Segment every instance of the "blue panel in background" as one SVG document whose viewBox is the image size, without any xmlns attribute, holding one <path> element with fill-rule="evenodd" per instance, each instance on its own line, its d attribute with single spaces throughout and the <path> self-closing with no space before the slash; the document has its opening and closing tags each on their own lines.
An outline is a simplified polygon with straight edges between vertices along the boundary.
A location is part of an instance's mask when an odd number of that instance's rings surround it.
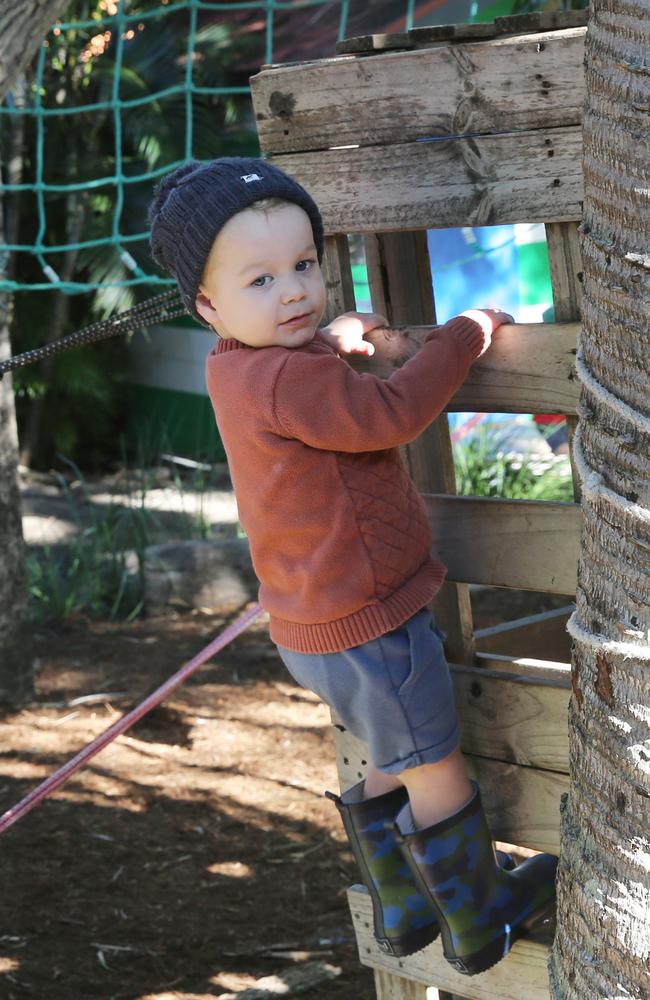
<svg viewBox="0 0 650 1000">
<path fill-rule="evenodd" d="M 498 307 L 511 314 L 517 323 L 552 321 L 552 293 L 543 225 L 509 225 L 428 230 L 427 239 L 437 320 L 440 325 L 467 309 Z M 531 415 L 493 413 L 479 417 L 478 424 L 472 413 L 449 413 L 448 417 L 453 440 L 476 433 L 479 426 L 489 429 L 497 447 L 518 452 L 550 450 Z M 372 309 L 365 262 L 357 258 L 353 271 L 357 309 L 368 312 Z"/>
<path fill-rule="evenodd" d="M 516 320 L 520 301 L 520 286 L 514 225 L 503 225 L 490 227 L 430 230 L 427 235 L 437 320 L 441 324 L 469 308 L 488 308 L 497 306 L 510 313 Z M 449 413 L 448 417 L 451 430 L 465 423 L 472 414 L 466 413 Z M 513 419 L 510 414 L 491 414 L 489 420 Z"/>
<path fill-rule="evenodd" d="M 514 225 L 473 228 L 430 230 L 428 234 L 428 244 L 438 323 L 443 323 L 466 309 L 499 306 L 516 318 L 519 305 L 519 283 L 517 249 Z"/>
</svg>

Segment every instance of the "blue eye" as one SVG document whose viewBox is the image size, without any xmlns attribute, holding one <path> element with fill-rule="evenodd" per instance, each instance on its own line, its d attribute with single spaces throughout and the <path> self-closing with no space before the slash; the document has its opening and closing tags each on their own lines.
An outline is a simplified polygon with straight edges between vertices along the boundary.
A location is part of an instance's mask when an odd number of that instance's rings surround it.
<svg viewBox="0 0 650 1000">
<path fill-rule="evenodd" d="M 303 272 L 309 270 L 317 262 L 311 258 L 309 259 L 305 259 L 298 262 L 296 268 L 303 271 Z M 305 267 L 301 269 L 301 265 L 308 265 Z"/>
<path fill-rule="evenodd" d="M 253 287 L 265 287 L 266 278 L 270 278 L 272 276 L 266 275 L 258 277 L 251 283 Z"/>
</svg>

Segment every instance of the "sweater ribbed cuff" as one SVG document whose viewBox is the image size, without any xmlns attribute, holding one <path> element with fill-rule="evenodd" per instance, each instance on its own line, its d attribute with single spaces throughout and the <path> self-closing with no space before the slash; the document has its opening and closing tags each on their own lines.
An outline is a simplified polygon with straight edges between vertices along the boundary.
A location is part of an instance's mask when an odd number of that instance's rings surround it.
<svg viewBox="0 0 650 1000">
<path fill-rule="evenodd" d="M 445 335 L 451 336 L 465 348 L 472 360 L 476 360 L 491 343 L 491 335 L 485 333 L 479 324 L 468 317 L 457 316 L 432 332 L 427 338 Z"/>
</svg>

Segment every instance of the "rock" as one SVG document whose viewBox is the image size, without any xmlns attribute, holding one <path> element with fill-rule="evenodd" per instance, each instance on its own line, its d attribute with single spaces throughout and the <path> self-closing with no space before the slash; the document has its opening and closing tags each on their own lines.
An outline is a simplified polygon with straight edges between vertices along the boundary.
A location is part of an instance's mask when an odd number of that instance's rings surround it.
<svg viewBox="0 0 650 1000">
<path fill-rule="evenodd" d="M 144 602 L 146 615 L 154 615 L 168 612 L 171 607 L 190 609 L 197 608 L 214 613 L 235 611 L 251 600 L 257 600 L 258 582 L 253 571 L 247 538 L 222 538 L 217 540 L 176 542 L 150 546 L 146 549 L 144 570 L 145 584 Z"/>
<path fill-rule="evenodd" d="M 253 986 L 234 993 L 227 993 L 221 994 L 222 1000 L 266 1000 L 280 995 L 287 996 L 312 991 L 315 987 L 340 975 L 342 968 L 323 962 L 309 962 L 281 972 L 276 975 L 271 975 L 258 980 Z"/>
</svg>

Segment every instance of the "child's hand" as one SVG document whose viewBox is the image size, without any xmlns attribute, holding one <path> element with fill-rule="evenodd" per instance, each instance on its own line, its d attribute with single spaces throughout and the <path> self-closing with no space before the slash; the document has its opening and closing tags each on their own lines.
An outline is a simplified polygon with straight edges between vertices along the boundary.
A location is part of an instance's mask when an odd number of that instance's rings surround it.
<svg viewBox="0 0 650 1000">
<path fill-rule="evenodd" d="M 375 352 L 375 346 L 363 339 L 364 334 L 377 328 L 387 326 L 389 322 L 383 315 L 371 313 L 347 312 L 339 316 L 325 327 L 319 330 L 322 337 L 339 353 L 352 353 L 372 356 Z"/>
<path fill-rule="evenodd" d="M 485 345 L 482 354 L 487 350 L 490 345 L 492 335 L 497 328 L 504 324 L 512 324 L 515 322 L 512 316 L 498 308 L 491 308 L 487 309 L 472 309 L 464 311 L 460 315 L 471 319 L 479 324 L 485 336 Z"/>
</svg>

